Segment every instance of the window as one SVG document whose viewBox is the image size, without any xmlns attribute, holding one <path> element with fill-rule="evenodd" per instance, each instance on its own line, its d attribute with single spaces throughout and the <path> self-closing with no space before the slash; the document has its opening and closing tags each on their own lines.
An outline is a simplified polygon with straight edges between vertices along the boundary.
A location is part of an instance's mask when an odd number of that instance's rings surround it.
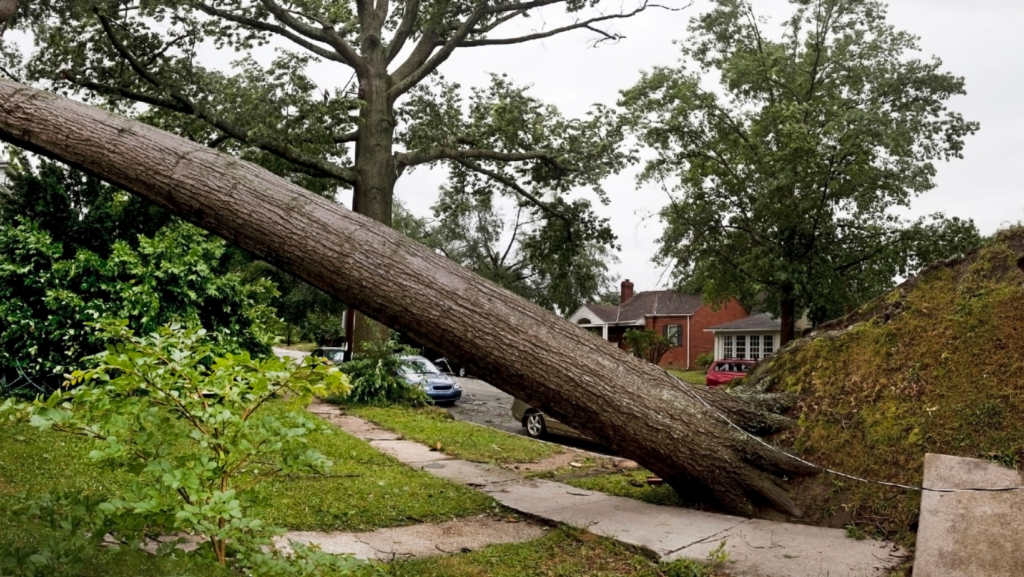
<svg viewBox="0 0 1024 577">
<path fill-rule="evenodd" d="M 774 355 L 776 342 L 774 334 L 728 334 L 721 336 L 722 341 L 721 359 L 743 359 L 756 361 Z"/>
<path fill-rule="evenodd" d="M 663 336 L 671 341 L 675 346 L 679 346 L 682 344 L 681 333 L 681 325 L 665 325 L 663 328 Z"/>
<path fill-rule="evenodd" d="M 761 355 L 760 339 L 760 335 L 751 335 L 748 337 L 749 349 L 750 353 L 748 358 L 755 360 L 760 359 Z"/>
</svg>

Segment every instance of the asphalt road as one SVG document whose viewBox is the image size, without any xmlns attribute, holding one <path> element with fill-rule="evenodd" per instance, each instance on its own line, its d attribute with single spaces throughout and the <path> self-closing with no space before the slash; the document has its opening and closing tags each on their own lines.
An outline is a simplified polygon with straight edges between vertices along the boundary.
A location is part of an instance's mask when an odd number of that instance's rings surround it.
<svg viewBox="0 0 1024 577">
<path fill-rule="evenodd" d="M 457 419 L 491 427 L 516 434 L 525 434 L 525 429 L 512 417 L 511 412 L 513 397 L 480 380 L 462 377 L 457 379 L 464 390 L 462 399 L 454 406 L 447 409 Z"/>
</svg>

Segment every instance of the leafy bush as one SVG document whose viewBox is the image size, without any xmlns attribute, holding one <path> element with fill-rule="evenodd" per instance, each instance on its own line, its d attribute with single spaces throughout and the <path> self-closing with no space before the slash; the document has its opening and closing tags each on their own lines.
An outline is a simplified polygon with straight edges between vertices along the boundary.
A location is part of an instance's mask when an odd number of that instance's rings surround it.
<svg viewBox="0 0 1024 577">
<path fill-rule="evenodd" d="M 638 358 L 648 361 L 653 364 L 657 364 L 666 353 L 676 346 L 673 341 L 650 330 L 640 330 L 632 329 L 625 332 L 623 336 L 623 341 L 630 347 L 629 352 Z"/>
<path fill-rule="evenodd" d="M 429 401 L 424 391 L 418 387 L 410 384 L 400 375 L 405 365 L 400 356 L 414 354 L 413 350 L 407 346 L 399 344 L 396 336 L 392 334 L 388 339 L 382 342 L 367 341 L 362 344 L 363 350 L 355 354 L 353 360 L 342 366 L 342 371 L 350 377 L 351 391 L 348 398 L 357 403 L 376 405 L 399 404 L 414 406 L 424 406 Z"/>
<path fill-rule="evenodd" d="M 709 369 L 714 362 L 714 354 L 709 352 L 710 353 L 703 353 L 697 356 L 695 360 L 695 363 L 698 368 L 705 371 Z"/>
<path fill-rule="evenodd" d="M 314 396 L 340 395 L 348 391 L 347 377 L 336 369 L 310 360 L 302 365 L 272 357 L 258 361 L 246 353 L 214 357 L 214 340 L 203 329 L 183 329 L 174 324 L 146 337 L 135 337 L 123 321 L 104 325 L 104 338 L 117 344 L 85 360 L 92 368 L 73 372 L 69 386 L 83 385 L 30 403 L 16 404 L 10 399 L 0 409 L 29 420 L 33 426 L 93 438 L 96 442 L 90 458 L 118 467 L 128 466 L 140 476 L 123 494 L 108 496 L 76 495 L 41 496 L 26 502 L 21 513 L 47 523 L 58 536 L 35 551 L 23 551 L 7 558 L 5 571 L 21 575 L 75 573 L 100 540 L 114 540 L 125 547 L 137 547 L 154 536 L 183 533 L 204 535 L 208 542 L 202 547 L 222 564 L 230 564 L 258 575 L 315 575 L 314 567 L 344 570 L 353 562 L 294 544 L 295 556 L 288 559 L 269 546 L 271 537 L 281 532 L 250 516 L 254 486 L 274 476 L 325 472 L 334 464 L 306 444 L 306 435 L 321 426 L 299 409 L 274 416 L 259 410 L 285 392 L 296 409 L 304 406 Z M 161 546 L 160 553 L 169 553 L 174 543 Z"/>
<path fill-rule="evenodd" d="M 30 373 L 62 372 L 69 360 L 100 352 L 103 344 L 86 324 L 105 318 L 128 318 L 129 327 L 141 334 L 147 334 L 170 322 L 207 326 L 214 334 L 217 355 L 247 351 L 257 355 L 269 354 L 273 336 L 270 326 L 275 311 L 267 305 L 277 290 L 267 281 L 243 282 L 237 274 L 225 274 L 216 267 L 224 251 L 224 242 L 192 226 L 178 221 L 160 230 L 153 238 L 139 237 L 137 249 L 122 241 L 115 243 L 108 259 L 82 248 L 71 257 L 63 256 L 63 247 L 35 223 L 25 222 L 16 226 L 0 225 L 0 368 L 21 364 Z"/>
</svg>

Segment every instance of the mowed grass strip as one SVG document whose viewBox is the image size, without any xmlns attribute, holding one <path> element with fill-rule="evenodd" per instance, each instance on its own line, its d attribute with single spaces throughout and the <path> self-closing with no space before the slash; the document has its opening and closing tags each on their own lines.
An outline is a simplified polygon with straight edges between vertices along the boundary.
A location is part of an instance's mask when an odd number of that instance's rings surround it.
<svg viewBox="0 0 1024 577">
<path fill-rule="evenodd" d="M 415 409 L 403 407 L 378 407 L 353 405 L 347 407 L 349 413 L 372 422 L 412 440 L 434 447 L 440 446 L 442 451 L 457 458 L 481 463 L 520 463 L 535 462 L 562 452 L 562 447 L 478 425 L 456 420 L 445 410 L 432 407 Z"/>
<path fill-rule="evenodd" d="M 596 577 L 725 577 L 724 573 L 719 572 L 711 565 L 689 561 L 679 561 L 669 564 L 662 564 L 643 554 L 609 539 L 598 537 L 583 530 L 563 526 L 538 540 L 517 544 L 494 545 L 471 553 L 391 563 L 386 570 L 391 577 Z"/>
<path fill-rule="evenodd" d="M 324 432 L 311 435 L 308 443 L 336 463 L 328 475 L 315 477 L 283 478 L 265 482 L 256 489 L 257 504 L 252 514 L 271 524 L 293 530 L 362 531 L 427 522 L 436 522 L 498 510 L 497 502 L 481 493 L 412 469 L 378 452 L 366 443 L 328 425 Z M 65 434 L 38 430 L 27 425 L 0 421 L 0 553 L 42 541 L 50 535 L 43 525 L 8 514 L 20 501 L 18 494 L 65 493 L 112 495 L 126 489 L 136 477 L 124 469 L 98 464 L 88 457 L 94 441 Z M 192 557 L 181 559 L 155 558 L 141 552 L 107 552 L 83 577 L 110 576 L 174 575 L 184 577 L 218 577 L 229 574 L 214 564 Z M 286 411 L 283 403 L 268 403 L 267 412 Z"/>
</svg>

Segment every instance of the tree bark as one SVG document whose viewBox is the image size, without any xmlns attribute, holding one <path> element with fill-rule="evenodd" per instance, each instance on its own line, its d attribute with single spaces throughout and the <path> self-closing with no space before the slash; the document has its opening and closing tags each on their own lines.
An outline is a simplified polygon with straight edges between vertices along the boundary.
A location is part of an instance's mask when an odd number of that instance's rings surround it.
<svg viewBox="0 0 1024 577">
<path fill-rule="evenodd" d="M 681 491 L 693 488 L 717 500 L 725 509 L 742 514 L 753 514 L 756 506 L 766 504 L 793 515 L 800 513 L 773 475 L 811 473 L 811 469 L 736 432 L 695 398 L 695 394 L 741 425 L 765 434 L 786 425 L 783 419 L 759 411 L 724 392 L 683 385 L 657 367 L 630 356 L 592 334 L 466 270 L 383 225 L 316 196 L 249 163 L 102 110 L 8 81 L 0 81 L 0 139 L 73 165 L 147 199 L 194 224 L 219 235 L 407 335 L 465 363 L 486 381 L 592 436 L 597 441 L 653 470 Z"/>
<path fill-rule="evenodd" d="M 17 10 L 17 0 L 0 0 L 0 25 L 4 24 L 13 17 Z M 0 29 L 0 35 L 2 35 L 2 29 Z"/>
<path fill-rule="evenodd" d="M 366 216 L 389 227 L 392 227 L 394 188 L 398 175 L 392 152 L 396 125 L 392 103 L 387 95 L 391 81 L 377 51 L 372 51 L 368 60 L 369 69 L 368 77 L 360 79 L 359 97 L 364 103 L 360 110 L 360 127 L 355 147 L 355 161 L 357 180 L 353 195 L 353 211 Z M 390 330 L 353 309 L 346 318 L 346 342 L 350 351 L 359 352 L 363 342 L 379 342 L 387 338 Z"/>
<path fill-rule="evenodd" d="M 780 319 L 781 330 L 780 341 L 780 346 L 783 346 L 793 340 L 795 335 L 795 301 L 791 289 L 788 290 L 783 288 L 780 305 L 781 310 Z"/>
</svg>

